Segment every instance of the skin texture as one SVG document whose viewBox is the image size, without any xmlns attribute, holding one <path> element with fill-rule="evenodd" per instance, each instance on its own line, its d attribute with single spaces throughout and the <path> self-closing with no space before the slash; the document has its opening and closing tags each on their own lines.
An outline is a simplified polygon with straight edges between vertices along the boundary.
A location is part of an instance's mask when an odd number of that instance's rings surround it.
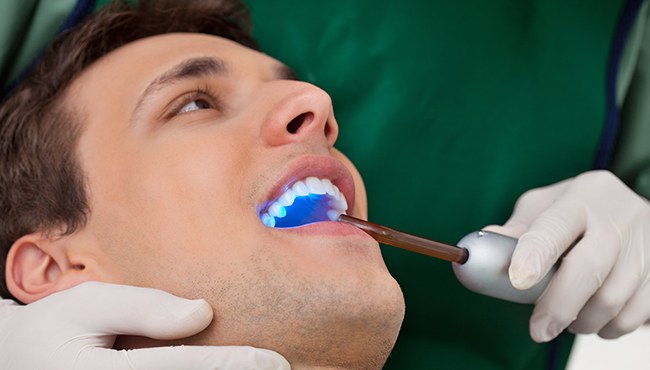
<svg viewBox="0 0 650 370">
<path fill-rule="evenodd" d="M 215 311 L 215 321 L 201 334 L 182 342 L 186 344 L 249 345 L 275 350 L 285 356 L 295 368 L 381 368 L 396 339 L 405 310 L 399 286 L 387 271 L 376 242 L 358 230 L 338 223 L 322 223 L 293 230 L 268 229 L 259 221 L 258 210 L 283 184 L 316 173 L 321 177 L 335 176 L 356 203 L 349 214 L 365 217 L 365 192 L 357 171 L 347 159 L 333 148 L 338 129 L 328 94 L 313 85 L 289 79 L 279 71 L 281 64 L 268 56 L 219 37 L 194 34 L 169 34 L 143 39 L 113 51 L 83 72 L 66 91 L 65 103 L 84 122 L 78 153 L 87 181 L 91 210 L 88 224 L 75 234 L 54 240 L 41 233 L 14 246 L 11 290 L 26 301 L 87 279 L 158 288 L 183 297 L 207 299 Z M 148 91 L 147 86 L 187 58 L 222 58 L 226 72 L 185 78 Z M 39 246 L 43 254 L 52 256 L 40 279 L 54 283 L 40 290 L 21 262 L 20 253 L 29 255 L 26 243 Z M 130 348 L 162 344 L 145 338 L 122 338 L 118 346 Z M 294 133 L 286 126 L 302 113 L 304 119 Z M 195 90 L 214 92 L 214 98 Z"/>
</svg>

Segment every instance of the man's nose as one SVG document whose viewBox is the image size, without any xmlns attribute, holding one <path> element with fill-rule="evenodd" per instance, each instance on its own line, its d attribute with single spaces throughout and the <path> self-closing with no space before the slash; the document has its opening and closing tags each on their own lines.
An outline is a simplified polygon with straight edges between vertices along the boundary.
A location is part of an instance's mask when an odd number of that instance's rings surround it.
<svg viewBox="0 0 650 370">
<path fill-rule="evenodd" d="M 278 81 L 277 89 L 272 90 L 276 98 L 270 97 L 274 105 L 264 121 L 261 130 L 262 139 L 269 145 L 277 146 L 301 142 L 326 142 L 329 148 L 333 147 L 338 135 L 338 126 L 334 117 L 331 98 L 325 91 L 311 84 L 295 81 Z"/>
</svg>

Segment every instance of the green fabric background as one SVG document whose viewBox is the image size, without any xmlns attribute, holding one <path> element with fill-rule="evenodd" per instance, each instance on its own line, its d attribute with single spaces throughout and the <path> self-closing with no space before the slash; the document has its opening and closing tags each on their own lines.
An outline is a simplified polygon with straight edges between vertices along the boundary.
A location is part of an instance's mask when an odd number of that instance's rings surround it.
<svg viewBox="0 0 650 370">
<path fill-rule="evenodd" d="M 369 196 L 370 220 L 454 244 L 469 231 L 506 220 L 517 197 L 528 189 L 553 183 L 590 169 L 604 120 L 606 60 L 621 1 L 480 1 L 351 1 L 334 0 L 322 2 L 250 0 L 256 35 L 264 51 L 293 67 L 302 78 L 330 92 L 341 131 L 338 146 L 357 164 L 366 182 Z M 528 335 L 528 319 L 533 307 L 508 303 L 470 293 L 456 281 L 448 263 L 386 247 L 382 248 L 389 268 L 404 290 L 407 312 L 402 331 L 386 369 L 546 369 L 549 346 L 533 344 Z"/>
<path fill-rule="evenodd" d="M 59 0 L 53 1 L 23 0 L 17 1 L 7 0 L 0 2 L 0 87 L 4 86 L 19 75 L 25 67 L 29 65 L 51 39 L 55 36 L 56 32 L 76 2 L 76 0 Z"/>
<path fill-rule="evenodd" d="M 619 85 L 623 90 L 618 93 L 621 109 L 622 129 L 618 139 L 617 147 L 611 169 L 645 198 L 650 198 L 650 55 L 650 2 L 645 1 L 641 9 L 635 25 L 627 42 L 625 57 L 620 73 L 629 78 L 624 79 L 619 75 Z M 634 68 L 628 66 L 633 64 Z"/>
</svg>

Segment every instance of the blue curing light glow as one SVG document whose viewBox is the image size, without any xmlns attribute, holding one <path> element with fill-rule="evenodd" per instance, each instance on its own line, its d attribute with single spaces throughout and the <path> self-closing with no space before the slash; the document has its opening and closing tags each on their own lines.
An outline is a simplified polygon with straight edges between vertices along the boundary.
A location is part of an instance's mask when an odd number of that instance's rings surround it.
<svg viewBox="0 0 650 370">
<path fill-rule="evenodd" d="M 332 198 L 326 194 L 319 195 L 315 194 L 307 194 L 309 195 L 296 197 L 293 204 L 287 207 L 283 207 L 284 211 L 284 217 L 275 217 L 275 227 L 279 228 L 294 227 L 321 221 L 330 221 L 327 215 L 327 211 L 331 209 L 328 205 L 328 203 Z"/>
<path fill-rule="evenodd" d="M 281 218 L 286 217 L 287 211 L 286 212 L 286 207 L 282 206 L 280 209 L 280 214 L 281 215 L 277 216 Z"/>
</svg>

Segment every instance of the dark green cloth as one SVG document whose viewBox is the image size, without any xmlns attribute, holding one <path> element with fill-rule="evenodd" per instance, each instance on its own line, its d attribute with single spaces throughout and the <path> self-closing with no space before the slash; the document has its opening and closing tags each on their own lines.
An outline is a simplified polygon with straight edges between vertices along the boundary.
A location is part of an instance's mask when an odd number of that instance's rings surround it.
<svg viewBox="0 0 650 370">
<path fill-rule="evenodd" d="M 591 168 L 604 120 L 606 62 L 622 1 L 499 0 L 433 1 L 292 1 L 248 0 L 253 15 L 256 35 L 264 51 L 292 66 L 303 79 L 320 86 L 331 94 L 340 128 L 338 146 L 358 165 L 368 187 L 370 220 L 454 244 L 468 232 L 488 224 L 505 222 L 518 196 L 527 190 L 577 175 Z M 448 263 L 383 246 L 388 267 L 402 287 L 406 301 L 406 317 L 397 343 L 386 369 L 547 369 L 551 345 L 532 343 L 528 333 L 528 321 L 533 306 L 508 303 L 470 293 L 457 282 Z M 571 339 L 570 335 L 563 345 L 562 365 Z"/>
<path fill-rule="evenodd" d="M 76 2 L 75 0 L 58 0 L 54 1 L 24 0 L 16 1 L 9 0 L 0 2 L 0 88 L 10 84 L 40 53 L 46 45 L 50 42 Z"/>
</svg>

